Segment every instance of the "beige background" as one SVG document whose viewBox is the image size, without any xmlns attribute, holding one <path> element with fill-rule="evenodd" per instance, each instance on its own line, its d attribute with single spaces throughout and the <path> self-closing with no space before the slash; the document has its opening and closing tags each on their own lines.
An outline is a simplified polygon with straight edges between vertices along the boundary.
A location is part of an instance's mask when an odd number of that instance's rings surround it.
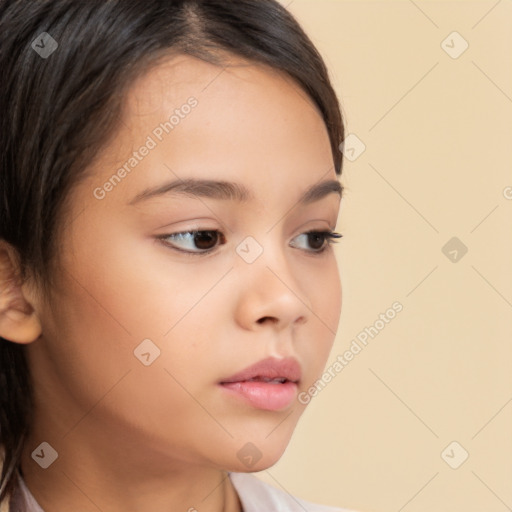
<svg viewBox="0 0 512 512">
<path fill-rule="evenodd" d="M 259 478 L 305 499 L 370 512 L 483 512 L 512 511 L 512 198 L 512 157 L 512 1 L 411 1 L 283 0 L 307 31 L 328 62 L 347 120 L 347 133 L 355 133 L 367 149 L 345 167 L 341 180 L 347 189 L 337 229 L 345 235 L 337 246 L 343 289 L 343 307 L 337 338 L 328 364 L 350 347 L 351 341 L 397 300 L 405 307 L 309 405 L 283 458 L 271 469 L 257 473 Z M 452 469 L 440 455 L 452 441 L 457 441 L 470 456 L 458 469 Z M 455 236 L 469 249 L 453 263 L 441 250 Z M 460 460 L 461 448 L 447 452 L 453 465 Z M 447 54 L 462 50 L 462 37 L 470 46 L 456 59 Z"/>
</svg>

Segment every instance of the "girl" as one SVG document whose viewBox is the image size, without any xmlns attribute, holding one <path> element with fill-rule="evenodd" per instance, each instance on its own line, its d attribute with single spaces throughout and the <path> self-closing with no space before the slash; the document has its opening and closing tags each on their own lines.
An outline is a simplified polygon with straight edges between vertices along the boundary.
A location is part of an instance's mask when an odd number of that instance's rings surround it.
<svg viewBox="0 0 512 512">
<path fill-rule="evenodd" d="M 340 205 L 342 157 L 338 147 L 345 133 L 340 109 L 321 56 L 290 14 L 274 0 L 0 0 L 1 137 L 0 176 L 0 442 L 4 453 L 0 492 L 1 512 L 126 511 L 340 511 L 300 500 L 250 474 L 273 466 L 282 455 L 307 402 L 298 400 L 320 376 L 335 337 L 341 306 L 341 286 L 332 243 Z"/>
</svg>

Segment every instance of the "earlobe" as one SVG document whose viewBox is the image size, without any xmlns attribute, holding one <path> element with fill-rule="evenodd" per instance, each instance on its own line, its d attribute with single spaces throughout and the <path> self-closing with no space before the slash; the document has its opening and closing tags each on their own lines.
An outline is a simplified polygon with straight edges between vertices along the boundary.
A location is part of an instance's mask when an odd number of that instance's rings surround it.
<svg viewBox="0 0 512 512">
<path fill-rule="evenodd" d="M 36 340 L 40 335 L 42 330 L 38 315 L 34 307 L 30 300 L 26 295 L 20 275 L 20 271 L 14 248 L 1 239 L 0 242 L 0 337 L 13 342 L 27 344 Z"/>
</svg>

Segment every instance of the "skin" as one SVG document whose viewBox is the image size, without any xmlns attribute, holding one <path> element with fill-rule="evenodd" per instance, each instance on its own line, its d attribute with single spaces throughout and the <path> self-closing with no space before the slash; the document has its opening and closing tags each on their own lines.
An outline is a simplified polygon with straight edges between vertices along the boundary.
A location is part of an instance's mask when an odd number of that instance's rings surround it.
<svg viewBox="0 0 512 512">
<path fill-rule="evenodd" d="M 298 392 L 306 391 L 321 374 L 331 349 L 341 312 L 341 285 L 333 246 L 318 256 L 302 232 L 335 229 L 340 207 L 340 195 L 333 193 L 309 205 L 297 207 L 298 196 L 310 185 L 336 177 L 327 130 L 316 107 L 291 79 L 270 68 L 237 60 L 226 70 L 187 56 L 172 57 L 138 79 L 129 90 L 120 129 L 89 168 L 88 177 L 72 190 L 60 236 L 60 272 L 50 300 L 44 302 L 34 281 L 21 285 L 9 312 L 0 317 L 0 334 L 25 345 L 36 392 L 35 426 L 24 448 L 22 466 L 26 484 L 46 512 L 62 512 L 72 510 L 113 512 L 189 510 L 193 507 L 202 512 L 239 511 L 242 507 L 225 471 L 254 472 L 271 467 L 280 459 L 306 406 L 297 401 L 280 411 L 259 410 L 226 394 L 216 383 L 266 357 L 296 357 L 303 370 Z M 168 194 L 129 205 L 139 193 L 177 177 L 219 179 L 243 183 L 256 197 L 248 203 Z M 92 192 L 103 185 L 146 140 L 150 133 L 193 95 L 199 104 L 101 201 Z M 156 236 L 195 229 L 219 229 L 227 240 L 207 256 L 188 256 L 159 241 Z M 45 440 L 58 452 L 58 459 L 47 469 L 39 468 L 30 453 Z M 162 351 L 150 366 L 144 366 L 133 354 L 143 339 L 150 339 Z M 234 250 L 249 235 L 263 247 L 263 253 L 249 265 Z M 249 469 L 236 454 L 249 441 L 261 451 L 261 459 Z M 190 239 L 170 241 L 184 250 L 199 250 Z"/>
</svg>

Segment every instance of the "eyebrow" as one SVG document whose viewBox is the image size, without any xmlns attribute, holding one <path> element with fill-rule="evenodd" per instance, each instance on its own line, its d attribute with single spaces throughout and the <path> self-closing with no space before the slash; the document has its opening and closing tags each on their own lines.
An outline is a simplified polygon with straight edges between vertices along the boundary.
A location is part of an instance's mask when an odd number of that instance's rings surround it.
<svg viewBox="0 0 512 512">
<path fill-rule="evenodd" d="M 164 195 L 171 194 L 188 196 L 194 198 L 208 198 L 220 200 L 232 200 L 240 202 L 247 202 L 255 199 L 251 191 L 241 184 L 236 182 L 201 179 L 191 179 L 176 180 L 153 188 L 147 189 L 133 198 L 129 203 L 131 205 L 153 198 Z M 327 196 L 332 193 L 338 194 L 341 199 L 344 188 L 338 180 L 328 180 L 313 185 L 309 187 L 303 192 L 298 200 L 298 204 L 306 205 L 317 201 Z"/>
</svg>

